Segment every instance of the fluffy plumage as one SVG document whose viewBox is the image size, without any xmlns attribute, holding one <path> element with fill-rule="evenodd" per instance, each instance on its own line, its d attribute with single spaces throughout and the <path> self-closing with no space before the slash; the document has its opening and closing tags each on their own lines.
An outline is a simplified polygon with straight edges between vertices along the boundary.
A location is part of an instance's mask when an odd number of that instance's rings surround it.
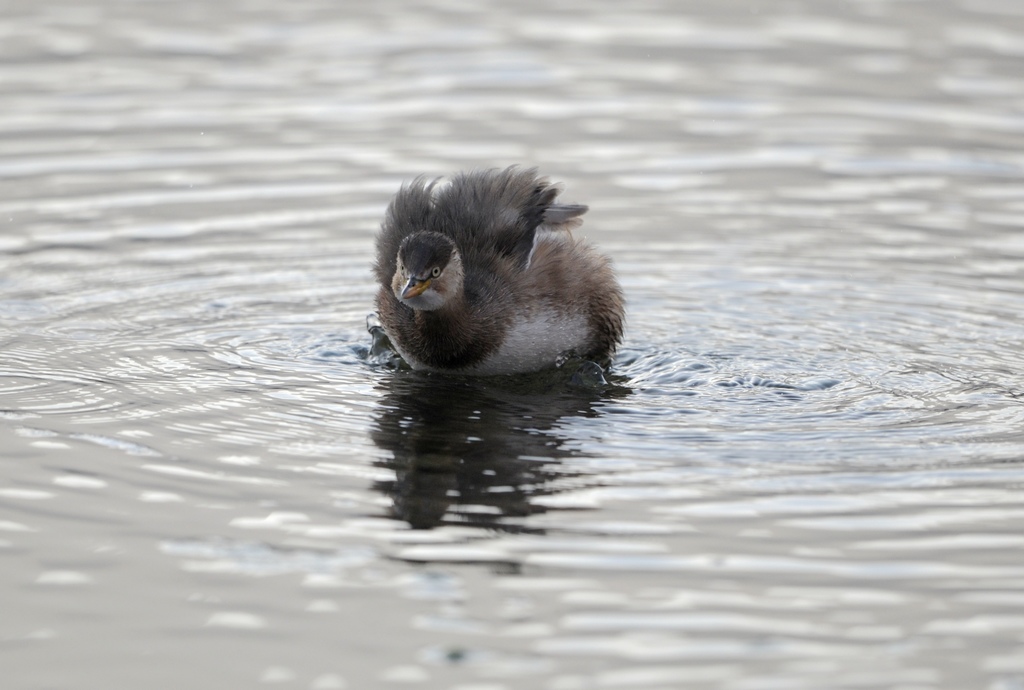
<svg viewBox="0 0 1024 690">
<path fill-rule="evenodd" d="M 622 293 L 607 258 L 569 232 L 581 223 L 587 206 L 554 203 L 562 188 L 539 176 L 534 169 L 515 168 L 460 173 L 445 181 L 419 178 L 401 188 L 390 203 L 376 241 L 375 275 L 380 285 L 376 303 L 382 325 L 399 353 L 414 368 L 486 375 L 534 371 L 553 366 L 559 355 L 568 351 L 606 365 L 621 339 L 624 315 Z"/>
</svg>

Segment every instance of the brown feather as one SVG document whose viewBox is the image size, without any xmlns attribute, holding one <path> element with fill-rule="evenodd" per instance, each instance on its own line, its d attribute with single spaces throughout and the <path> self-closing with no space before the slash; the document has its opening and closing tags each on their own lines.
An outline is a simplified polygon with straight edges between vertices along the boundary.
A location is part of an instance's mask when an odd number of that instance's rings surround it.
<svg viewBox="0 0 1024 690">
<path fill-rule="evenodd" d="M 562 189 L 531 169 L 511 168 L 458 174 L 445 184 L 418 178 L 401 189 L 391 201 L 377 239 L 375 273 L 380 286 L 376 302 L 382 325 L 400 352 L 415 367 L 444 370 L 473 370 L 497 355 L 511 330 L 532 318 L 585 317 L 586 333 L 571 345 L 580 355 L 607 365 L 622 338 L 624 314 L 623 298 L 609 260 L 584 241 L 572 237 L 568 230 L 579 224 L 588 207 L 553 203 Z M 421 272 L 424 279 L 435 265 L 445 270 L 431 282 L 439 308 L 413 308 L 401 300 L 399 253 L 405 261 L 401 267 Z M 445 259 L 447 240 L 456 246 L 449 266 Z M 555 364 L 538 362 L 535 369 Z"/>
</svg>

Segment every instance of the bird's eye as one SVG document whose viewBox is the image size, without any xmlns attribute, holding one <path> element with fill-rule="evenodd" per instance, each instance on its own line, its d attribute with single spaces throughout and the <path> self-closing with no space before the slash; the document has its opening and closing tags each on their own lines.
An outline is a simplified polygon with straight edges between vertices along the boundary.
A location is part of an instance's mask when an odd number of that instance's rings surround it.
<svg viewBox="0 0 1024 690">
<path fill-rule="evenodd" d="M 434 267 L 431 272 L 432 277 L 437 278 L 441 273 L 441 269 L 438 267 Z"/>
</svg>

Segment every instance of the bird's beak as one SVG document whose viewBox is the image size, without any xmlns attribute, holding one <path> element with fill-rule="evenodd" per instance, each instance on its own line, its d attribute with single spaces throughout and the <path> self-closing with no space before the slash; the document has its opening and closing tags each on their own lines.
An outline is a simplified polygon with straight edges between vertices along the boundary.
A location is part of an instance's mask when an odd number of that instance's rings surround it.
<svg viewBox="0 0 1024 690">
<path fill-rule="evenodd" d="M 402 293 L 402 299 L 409 299 L 420 295 L 429 288 L 431 281 L 429 278 L 421 280 L 411 276 Z"/>
</svg>

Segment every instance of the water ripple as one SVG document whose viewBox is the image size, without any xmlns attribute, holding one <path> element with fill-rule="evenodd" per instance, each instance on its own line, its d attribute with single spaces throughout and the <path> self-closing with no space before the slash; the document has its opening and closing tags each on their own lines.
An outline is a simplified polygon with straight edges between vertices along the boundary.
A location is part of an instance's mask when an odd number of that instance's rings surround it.
<svg viewBox="0 0 1024 690">
<path fill-rule="evenodd" d="M 149 685 L 155 673 L 172 685 L 247 686 L 258 680 L 321 688 L 411 682 L 442 687 L 974 688 L 1020 687 L 1023 381 L 1020 371 L 1024 191 L 1020 10 L 1008 2 L 862 3 L 806 8 L 681 5 L 394 3 L 338 8 L 326 3 L 140 3 L 55 7 L 18 0 L 5 10 L 0 39 L 0 198 L 0 535 L 10 596 L 4 603 L 5 679 L 47 687 Z M 613 258 L 628 301 L 628 335 L 605 381 L 583 385 L 566 369 L 524 379 L 465 380 L 414 373 L 379 355 L 365 327 L 373 299 L 373 235 L 391 192 L 415 174 L 529 163 L 566 182 L 566 199 L 591 205 L 583 231 Z"/>
</svg>

